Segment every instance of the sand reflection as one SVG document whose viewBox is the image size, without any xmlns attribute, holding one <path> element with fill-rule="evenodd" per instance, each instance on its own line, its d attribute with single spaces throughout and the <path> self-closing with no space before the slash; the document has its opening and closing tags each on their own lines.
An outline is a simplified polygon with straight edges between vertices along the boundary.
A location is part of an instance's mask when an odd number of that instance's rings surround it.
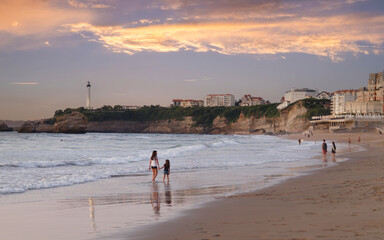
<svg viewBox="0 0 384 240">
<path fill-rule="evenodd" d="M 95 215 L 94 203 L 93 198 L 89 198 L 88 200 L 89 210 L 89 214 L 90 218 L 91 226 L 93 230 L 93 232 L 96 232 Z"/>
<path fill-rule="evenodd" d="M 168 206 L 172 206 L 172 195 L 171 188 L 169 183 L 165 183 L 164 186 L 165 184 L 165 202 L 167 205 Z"/>
<path fill-rule="evenodd" d="M 158 184 L 155 182 L 153 182 L 150 196 L 150 200 L 154 213 L 159 216 L 160 214 L 160 198 L 158 188 Z"/>
</svg>

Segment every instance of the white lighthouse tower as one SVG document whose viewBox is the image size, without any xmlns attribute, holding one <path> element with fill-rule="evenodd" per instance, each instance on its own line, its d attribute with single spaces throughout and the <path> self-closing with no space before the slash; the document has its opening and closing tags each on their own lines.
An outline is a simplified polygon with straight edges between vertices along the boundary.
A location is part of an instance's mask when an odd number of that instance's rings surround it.
<svg viewBox="0 0 384 240">
<path fill-rule="evenodd" d="M 87 86 L 86 86 L 88 90 L 88 95 L 86 101 L 86 107 L 87 109 L 91 109 L 90 101 L 91 97 L 91 86 L 89 81 L 88 80 Z"/>
</svg>

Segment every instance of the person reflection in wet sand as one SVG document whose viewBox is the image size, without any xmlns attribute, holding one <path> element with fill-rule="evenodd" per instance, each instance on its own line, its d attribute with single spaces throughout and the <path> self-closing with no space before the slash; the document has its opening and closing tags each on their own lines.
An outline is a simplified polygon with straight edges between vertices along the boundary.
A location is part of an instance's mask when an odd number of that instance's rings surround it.
<svg viewBox="0 0 384 240">
<path fill-rule="evenodd" d="M 88 204 L 89 206 L 89 211 L 91 223 L 92 228 L 94 232 L 96 231 L 95 216 L 94 203 L 93 198 L 89 198 Z"/>
<path fill-rule="evenodd" d="M 160 198 L 158 190 L 158 184 L 155 182 L 153 182 L 152 187 L 152 194 L 150 196 L 151 205 L 152 205 L 155 215 L 160 215 Z"/>
<path fill-rule="evenodd" d="M 165 202 L 167 205 L 168 206 L 172 206 L 172 195 L 171 188 L 169 183 L 164 183 L 165 187 Z"/>
</svg>

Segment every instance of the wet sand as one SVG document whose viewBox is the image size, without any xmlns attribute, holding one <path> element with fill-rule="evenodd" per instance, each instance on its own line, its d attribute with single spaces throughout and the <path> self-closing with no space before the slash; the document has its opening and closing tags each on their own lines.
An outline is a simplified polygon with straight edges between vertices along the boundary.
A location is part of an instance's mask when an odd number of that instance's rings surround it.
<svg viewBox="0 0 384 240">
<path fill-rule="evenodd" d="M 148 239 L 181 240 L 196 239 L 200 240 L 217 239 L 272 239 L 276 240 L 285 239 L 294 240 L 329 239 L 384 239 L 384 137 L 375 132 L 367 133 L 343 133 L 333 134 L 317 132 L 309 140 L 321 141 L 326 138 L 330 150 L 332 140 L 337 143 L 347 143 L 347 139 L 351 138 L 353 145 L 357 145 L 357 139 L 360 135 L 363 151 L 354 152 L 353 147 L 350 152 L 336 154 L 336 159 L 346 157 L 351 159 L 335 166 L 316 171 L 312 174 L 290 179 L 283 183 L 251 193 L 234 196 L 212 202 L 200 208 L 186 211 L 184 215 L 165 222 L 148 226 L 133 233 L 116 235 L 116 239 Z M 304 138 L 300 135 L 291 135 L 287 137 L 293 139 Z M 330 153 L 327 161 L 331 161 Z"/>
</svg>

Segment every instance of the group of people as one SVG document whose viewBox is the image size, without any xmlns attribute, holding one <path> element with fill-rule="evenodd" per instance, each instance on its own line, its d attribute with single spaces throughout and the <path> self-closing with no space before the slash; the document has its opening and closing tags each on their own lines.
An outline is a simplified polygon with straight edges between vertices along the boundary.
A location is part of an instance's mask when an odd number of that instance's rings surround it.
<svg viewBox="0 0 384 240">
<path fill-rule="evenodd" d="M 149 170 L 153 169 L 152 170 L 153 174 L 152 181 L 155 182 L 155 180 L 158 174 L 158 170 L 160 169 L 164 169 L 164 174 L 163 181 L 164 183 L 166 176 L 167 178 L 167 182 L 169 182 L 170 168 L 170 161 L 167 159 L 162 167 L 160 167 L 159 162 L 157 156 L 157 150 L 153 151 L 151 158 L 150 157 Z"/>
<path fill-rule="evenodd" d="M 327 149 L 328 147 L 325 139 L 323 139 L 322 147 L 323 157 L 323 161 L 327 161 L 327 159 L 326 155 L 328 150 Z M 332 155 L 332 160 L 335 161 L 336 147 L 336 145 L 334 141 L 332 141 L 332 151 L 331 149 Z"/>
</svg>

